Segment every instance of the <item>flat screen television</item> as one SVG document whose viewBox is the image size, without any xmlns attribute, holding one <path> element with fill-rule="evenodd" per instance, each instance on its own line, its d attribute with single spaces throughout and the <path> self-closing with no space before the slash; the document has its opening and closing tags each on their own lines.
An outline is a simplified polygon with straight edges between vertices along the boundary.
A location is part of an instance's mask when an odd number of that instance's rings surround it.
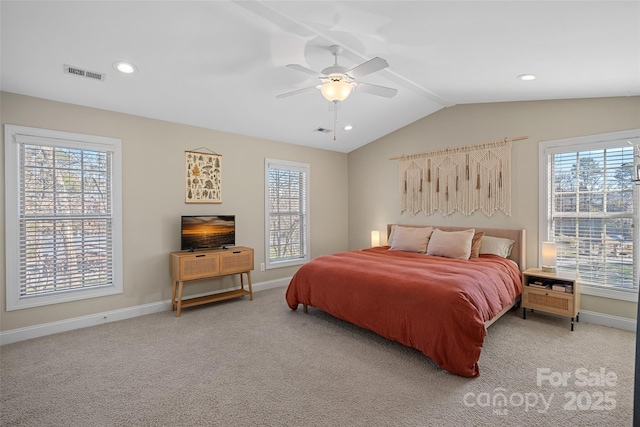
<svg viewBox="0 0 640 427">
<path fill-rule="evenodd" d="M 235 245 L 235 215 L 200 215 L 196 216 L 181 216 L 181 250 L 195 250 L 221 248 Z"/>
</svg>

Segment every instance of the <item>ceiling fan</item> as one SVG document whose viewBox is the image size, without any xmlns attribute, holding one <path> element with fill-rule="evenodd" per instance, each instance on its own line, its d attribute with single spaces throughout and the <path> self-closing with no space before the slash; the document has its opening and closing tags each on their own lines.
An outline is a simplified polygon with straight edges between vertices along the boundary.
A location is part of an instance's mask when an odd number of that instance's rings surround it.
<svg viewBox="0 0 640 427">
<path fill-rule="evenodd" d="M 337 109 L 337 103 L 346 99 L 355 90 L 388 98 L 394 97 L 397 93 L 397 89 L 357 81 L 359 78 L 386 68 L 389 66 L 388 62 L 382 58 L 376 57 L 353 68 L 349 69 L 338 64 L 338 56 L 342 53 L 343 47 L 336 45 L 332 45 L 328 49 L 335 58 L 334 65 L 326 68 L 320 73 L 298 64 L 288 64 L 287 67 L 313 76 L 319 78 L 321 83 L 317 85 L 288 92 L 275 96 L 278 98 L 282 98 L 306 92 L 315 89 L 319 89 L 323 97 L 334 104 L 334 135 L 333 139 L 336 140 Z"/>
<path fill-rule="evenodd" d="M 340 46 L 334 45 L 329 47 L 329 50 L 335 58 L 335 64 L 324 69 L 320 73 L 300 65 L 296 64 L 288 64 L 287 67 L 319 78 L 322 83 L 317 85 L 292 91 L 278 95 L 277 98 L 282 98 L 309 91 L 315 89 L 319 89 L 322 94 L 328 101 L 333 102 L 343 101 L 355 90 L 362 92 L 389 98 L 394 97 L 397 93 L 397 89 L 356 81 L 360 78 L 388 67 L 388 62 L 382 58 L 376 57 L 357 66 L 351 69 L 338 64 L 338 57 L 344 49 Z"/>
</svg>

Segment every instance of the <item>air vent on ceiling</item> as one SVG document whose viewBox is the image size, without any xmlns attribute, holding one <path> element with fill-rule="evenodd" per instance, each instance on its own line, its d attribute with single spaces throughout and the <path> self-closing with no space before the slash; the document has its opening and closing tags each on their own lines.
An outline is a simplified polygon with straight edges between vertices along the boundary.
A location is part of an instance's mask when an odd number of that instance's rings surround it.
<svg viewBox="0 0 640 427">
<path fill-rule="evenodd" d="M 66 64 L 64 64 L 64 72 L 66 73 L 84 77 L 95 80 L 104 81 L 107 74 L 87 70 L 77 67 Z"/>
<path fill-rule="evenodd" d="M 314 130 L 316 132 L 326 133 L 330 133 L 331 131 L 331 130 L 320 127 Z"/>
</svg>

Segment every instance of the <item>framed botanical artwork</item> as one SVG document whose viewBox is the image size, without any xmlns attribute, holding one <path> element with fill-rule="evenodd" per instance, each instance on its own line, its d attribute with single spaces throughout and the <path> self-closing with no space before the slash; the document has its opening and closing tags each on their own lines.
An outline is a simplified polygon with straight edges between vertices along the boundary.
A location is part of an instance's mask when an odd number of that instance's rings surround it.
<svg viewBox="0 0 640 427">
<path fill-rule="evenodd" d="M 222 156 L 215 153 L 208 153 L 192 151 L 185 151 L 186 194 L 185 203 L 222 203 L 221 178 L 221 168 Z"/>
</svg>

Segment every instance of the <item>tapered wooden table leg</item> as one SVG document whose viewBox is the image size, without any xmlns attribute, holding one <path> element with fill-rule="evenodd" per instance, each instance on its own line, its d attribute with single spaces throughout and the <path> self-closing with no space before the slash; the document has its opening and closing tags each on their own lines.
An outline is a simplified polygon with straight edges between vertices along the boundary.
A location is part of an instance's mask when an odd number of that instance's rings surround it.
<svg viewBox="0 0 640 427">
<path fill-rule="evenodd" d="M 177 310 L 176 317 L 179 317 L 181 313 L 182 305 L 182 299 L 184 282 L 180 281 L 179 284 L 178 291 Z"/>
<path fill-rule="evenodd" d="M 177 283 L 174 279 L 172 282 L 172 287 L 171 306 L 171 311 L 173 311 L 175 309 L 176 305 L 176 290 L 177 286 L 176 285 Z"/>
</svg>

